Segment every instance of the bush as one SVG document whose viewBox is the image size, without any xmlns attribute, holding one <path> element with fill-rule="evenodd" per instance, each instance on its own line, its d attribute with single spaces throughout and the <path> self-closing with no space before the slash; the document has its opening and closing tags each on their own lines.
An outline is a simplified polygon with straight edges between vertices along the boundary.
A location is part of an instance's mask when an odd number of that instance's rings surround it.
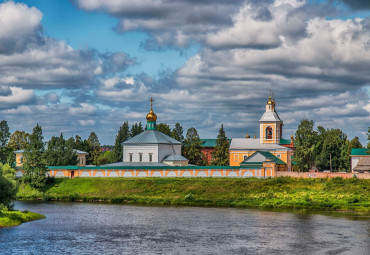
<svg viewBox="0 0 370 255">
<path fill-rule="evenodd" d="M 185 196 L 185 201 L 193 201 L 194 200 L 194 196 L 190 193 Z"/>
</svg>

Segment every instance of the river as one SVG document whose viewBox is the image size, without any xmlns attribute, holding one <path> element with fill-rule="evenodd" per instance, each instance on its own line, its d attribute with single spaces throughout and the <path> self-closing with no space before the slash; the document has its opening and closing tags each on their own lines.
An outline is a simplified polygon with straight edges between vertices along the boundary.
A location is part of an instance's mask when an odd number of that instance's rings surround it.
<svg viewBox="0 0 370 255">
<path fill-rule="evenodd" d="M 348 254 L 353 255 L 370 254 L 370 223 L 369 218 L 354 218 L 331 216 L 315 214 L 304 214 L 246 209 L 219 208 L 171 207 L 157 207 L 83 203 L 41 202 L 16 202 L 16 209 L 32 211 L 46 215 L 46 219 L 25 223 L 19 226 L 0 230 L 0 254 L 7 254 L 334 254 Z"/>
</svg>

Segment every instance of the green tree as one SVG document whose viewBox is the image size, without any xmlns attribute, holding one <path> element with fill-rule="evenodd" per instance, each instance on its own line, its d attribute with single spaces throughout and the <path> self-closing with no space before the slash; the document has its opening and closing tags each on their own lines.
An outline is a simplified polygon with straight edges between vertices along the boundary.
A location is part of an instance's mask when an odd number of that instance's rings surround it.
<svg viewBox="0 0 370 255">
<path fill-rule="evenodd" d="M 220 130 L 219 128 L 219 133 L 216 142 L 215 150 L 211 153 L 212 157 L 211 165 L 216 166 L 228 166 L 229 164 L 229 143 L 226 136 L 224 128 L 222 123 Z"/>
<path fill-rule="evenodd" d="M 122 125 L 119 129 L 115 139 L 115 144 L 113 150 L 114 162 L 121 162 L 123 159 L 123 150 L 122 143 L 129 139 L 130 138 L 130 134 L 129 125 L 127 121 L 122 124 Z"/>
<path fill-rule="evenodd" d="M 17 187 L 15 179 L 15 172 L 13 168 L 12 168 L 7 164 L 4 165 L 0 163 L 0 206 L 2 205 L 1 204 L 9 208 L 10 210 L 11 206 L 12 208 L 11 203 L 15 200 L 17 191 Z"/>
<path fill-rule="evenodd" d="M 294 157 L 295 155 L 295 161 L 297 162 L 297 166 L 300 171 L 306 171 L 312 168 L 315 164 L 315 147 L 318 135 L 316 131 L 313 130 L 314 122 L 310 120 L 305 119 L 301 121 L 295 134 L 295 140 L 294 142 L 296 147 Z"/>
<path fill-rule="evenodd" d="M 322 148 L 321 152 L 318 156 L 318 167 L 322 170 L 330 169 L 330 165 L 332 170 L 332 171 L 347 170 L 349 165 L 349 153 L 348 155 L 349 149 L 349 142 L 346 142 L 347 138 L 345 134 L 339 129 L 326 130 L 326 134 L 324 139 Z"/>
<path fill-rule="evenodd" d="M 186 137 L 183 144 L 184 145 L 183 149 L 183 153 L 185 157 L 189 160 L 189 164 L 192 164 L 200 166 L 201 165 L 206 165 L 206 160 L 205 160 L 202 152 L 201 151 L 201 141 L 197 131 L 194 127 L 190 127 L 187 131 Z"/>
<path fill-rule="evenodd" d="M 0 162 L 2 163 L 6 163 L 9 155 L 11 153 L 13 153 L 7 146 L 10 136 L 9 128 L 6 120 L 2 120 L 0 123 Z"/>
<path fill-rule="evenodd" d="M 48 143 L 48 147 L 46 151 L 46 161 L 49 166 L 58 166 L 75 165 L 77 162 L 77 154 L 73 151 L 74 147 L 74 140 L 75 139 L 71 138 L 66 141 L 64 138 L 62 132 L 61 135 L 58 137 L 53 136 Z"/>
<path fill-rule="evenodd" d="M 179 123 L 176 123 L 174 128 L 173 129 L 171 133 L 171 137 L 180 142 L 183 142 L 184 141 L 183 128 Z"/>
<path fill-rule="evenodd" d="M 363 147 L 360 141 L 359 140 L 359 136 L 358 138 L 357 136 L 353 138 L 350 143 L 350 147 L 353 148 L 363 148 Z"/>
<path fill-rule="evenodd" d="M 368 138 L 367 149 L 369 149 L 367 152 L 369 155 L 370 153 L 370 126 L 368 129 Z"/>
<path fill-rule="evenodd" d="M 140 121 L 139 124 L 135 123 L 132 126 L 130 132 L 130 137 L 133 137 L 143 132 L 144 130 L 142 125 Z"/>
<path fill-rule="evenodd" d="M 89 158 L 89 164 L 91 164 L 98 165 L 98 161 L 97 161 L 101 153 L 100 150 L 100 143 L 97 135 L 93 132 L 91 132 L 87 140 L 87 141 L 89 145 L 89 152 L 88 150 L 89 155 L 88 160 Z"/>
<path fill-rule="evenodd" d="M 74 141 L 74 149 L 81 150 L 79 151 L 89 152 L 90 148 L 89 146 L 89 142 L 85 139 L 86 140 L 82 140 L 82 138 L 80 136 L 76 135 Z"/>
<path fill-rule="evenodd" d="M 24 181 L 30 183 L 31 186 L 37 188 L 41 188 L 45 185 L 47 168 L 45 162 L 46 162 L 45 157 L 45 150 L 43 141 L 42 128 L 38 124 L 33 128 L 33 132 L 30 136 L 30 144 L 26 147 L 23 155 L 24 157 L 24 162 L 23 166 L 24 172 Z"/>
<path fill-rule="evenodd" d="M 8 148 L 12 149 L 11 150 L 11 151 L 15 151 L 23 149 L 27 148 L 26 147 L 30 142 L 30 134 L 24 131 L 21 131 L 17 130 L 12 134 L 8 143 Z"/>
<path fill-rule="evenodd" d="M 111 151 L 105 151 L 104 153 L 100 154 L 100 155 L 97 160 L 97 165 L 101 165 L 108 164 L 116 162 L 115 160 L 115 156 L 113 152 Z"/>
<path fill-rule="evenodd" d="M 170 125 L 168 125 L 164 123 L 161 123 L 157 125 L 156 130 L 160 132 L 169 136 L 171 136 L 171 130 L 169 126 Z"/>
</svg>

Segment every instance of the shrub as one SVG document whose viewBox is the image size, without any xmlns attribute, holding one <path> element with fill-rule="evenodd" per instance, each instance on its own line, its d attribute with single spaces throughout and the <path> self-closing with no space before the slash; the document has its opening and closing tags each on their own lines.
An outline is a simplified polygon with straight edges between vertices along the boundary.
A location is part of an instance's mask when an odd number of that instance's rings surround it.
<svg viewBox="0 0 370 255">
<path fill-rule="evenodd" d="M 194 199 L 194 198 L 193 194 L 190 193 L 185 196 L 185 201 L 193 201 Z"/>
</svg>

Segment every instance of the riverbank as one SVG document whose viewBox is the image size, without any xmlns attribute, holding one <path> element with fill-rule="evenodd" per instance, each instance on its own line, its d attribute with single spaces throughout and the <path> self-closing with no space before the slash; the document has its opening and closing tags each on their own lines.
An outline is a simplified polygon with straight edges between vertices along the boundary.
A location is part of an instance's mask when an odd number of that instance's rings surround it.
<svg viewBox="0 0 370 255">
<path fill-rule="evenodd" d="M 21 224 L 25 222 L 42 219 L 46 217 L 43 215 L 27 211 L 2 211 L 4 212 L 0 212 L 0 228 L 7 227 L 16 226 Z"/>
<path fill-rule="evenodd" d="M 303 209 L 350 210 L 370 215 L 370 180 L 360 180 L 355 178 L 347 179 L 340 178 L 326 179 L 307 179 L 285 178 L 263 179 L 248 178 L 244 179 L 218 178 L 109 178 L 84 178 L 66 179 L 57 179 L 40 191 L 33 189 L 29 186 L 21 184 L 17 196 L 19 200 L 43 200 L 78 201 L 157 205 L 206 206 L 229 207 L 245 207 Z"/>
</svg>

